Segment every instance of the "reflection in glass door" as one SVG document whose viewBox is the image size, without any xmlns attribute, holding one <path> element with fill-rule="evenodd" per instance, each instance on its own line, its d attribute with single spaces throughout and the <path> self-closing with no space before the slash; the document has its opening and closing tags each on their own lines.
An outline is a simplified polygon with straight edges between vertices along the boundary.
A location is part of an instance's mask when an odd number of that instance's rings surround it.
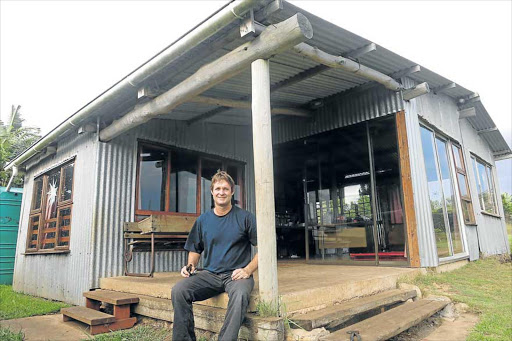
<svg viewBox="0 0 512 341">
<path fill-rule="evenodd" d="M 421 136 L 429 193 L 430 201 L 435 233 L 438 257 L 441 258 L 449 257 L 464 251 L 463 247 L 460 223 L 458 218 L 454 193 L 453 188 L 455 188 L 451 174 L 448 152 L 447 142 L 439 137 L 425 127 L 421 127 Z"/>
</svg>

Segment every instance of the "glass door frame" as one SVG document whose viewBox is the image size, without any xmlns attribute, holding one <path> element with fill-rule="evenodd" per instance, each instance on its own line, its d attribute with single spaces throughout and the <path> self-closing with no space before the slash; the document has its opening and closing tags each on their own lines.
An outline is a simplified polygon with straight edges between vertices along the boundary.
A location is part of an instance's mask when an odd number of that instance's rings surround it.
<svg viewBox="0 0 512 341">
<path fill-rule="evenodd" d="M 468 255 L 465 230 L 465 223 L 463 218 L 462 209 L 460 202 L 461 199 L 459 190 L 456 186 L 457 179 L 456 174 L 455 163 L 453 157 L 452 148 L 453 144 L 450 138 L 440 133 L 428 125 L 421 121 L 420 124 L 420 129 L 423 128 L 431 132 L 432 136 L 431 142 L 435 152 L 436 170 L 438 178 L 440 182 L 441 194 L 443 202 L 443 218 L 446 228 L 446 238 L 447 236 L 450 255 L 446 257 L 438 257 L 440 263 L 448 262 L 452 260 L 467 257 Z M 454 213 L 458 222 L 460 231 L 460 235 L 463 251 L 459 253 L 454 253 L 454 249 L 452 239 L 449 221 L 446 205 L 445 195 L 442 184 L 442 175 L 440 167 L 438 145 L 437 147 L 436 139 L 438 139 L 445 144 L 445 148 L 450 176 L 450 184 L 454 199 Z"/>
<path fill-rule="evenodd" d="M 382 266 L 398 266 L 402 267 L 406 266 L 410 266 L 410 257 L 408 248 L 407 229 L 407 223 L 404 221 L 403 231 L 405 239 L 404 244 L 404 250 L 407 255 L 407 261 L 387 261 L 381 262 L 379 259 L 379 248 L 377 230 L 377 216 L 375 166 L 373 145 L 370 130 L 370 123 L 380 119 L 378 118 L 364 122 L 365 128 L 369 162 L 371 198 L 370 203 L 372 211 L 373 241 L 374 242 L 375 260 L 335 260 L 326 262 L 322 259 L 320 260 L 310 259 L 309 254 L 309 230 L 310 226 L 308 216 L 309 206 L 307 194 L 307 168 L 304 164 L 303 184 L 304 188 L 305 240 L 305 259 L 307 264 L 341 265 Z M 400 154 L 398 142 L 396 119 L 396 112 L 391 115 L 393 118 L 393 125 L 395 134 L 397 141 L 397 153 Z M 400 198 L 402 206 L 404 201 L 402 183 L 400 180 Z M 399 177 L 403 176 L 399 165 Z M 387 115 L 385 118 L 389 118 Z M 337 200 L 341 200 L 339 197 Z"/>
</svg>

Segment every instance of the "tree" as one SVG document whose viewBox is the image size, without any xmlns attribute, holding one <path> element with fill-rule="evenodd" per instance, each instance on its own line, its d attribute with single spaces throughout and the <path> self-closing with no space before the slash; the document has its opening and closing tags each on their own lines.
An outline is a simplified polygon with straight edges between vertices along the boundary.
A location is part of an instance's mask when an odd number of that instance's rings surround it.
<svg viewBox="0 0 512 341">
<path fill-rule="evenodd" d="M 503 207 L 504 211 L 505 219 L 507 222 L 512 223 L 512 195 L 511 195 L 507 193 L 502 193 L 501 197 L 502 199 Z"/>
<path fill-rule="evenodd" d="M 22 106 L 15 107 L 13 104 L 10 116 L 6 125 L 0 120 L 0 186 L 5 186 L 7 185 L 12 174 L 12 170 L 5 170 L 4 167 L 7 164 L 17 156 L 33 144 L 41 137 L 39 128 L 23 126 L 24 119 L 21 116 L 20 110 Z M 13 186 L 19 187 L 23 187 L 23 177 L 19 175 L 14 178 Z"/>
</svg>

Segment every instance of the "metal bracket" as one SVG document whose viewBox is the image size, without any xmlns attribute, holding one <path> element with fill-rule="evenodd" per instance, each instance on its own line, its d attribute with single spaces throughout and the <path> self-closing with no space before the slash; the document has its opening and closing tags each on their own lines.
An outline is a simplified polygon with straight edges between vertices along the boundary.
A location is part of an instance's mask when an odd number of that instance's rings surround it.
<svg viewBox="0 0 512 341">
<path fill-rule="evenodd" d="M 362 338 L 358 331 L 357 330 L 355 331 L 347 331 L 347 335 L 348 333 L 350 336 L 350 341 L 362 341 Z"/>
</svg>

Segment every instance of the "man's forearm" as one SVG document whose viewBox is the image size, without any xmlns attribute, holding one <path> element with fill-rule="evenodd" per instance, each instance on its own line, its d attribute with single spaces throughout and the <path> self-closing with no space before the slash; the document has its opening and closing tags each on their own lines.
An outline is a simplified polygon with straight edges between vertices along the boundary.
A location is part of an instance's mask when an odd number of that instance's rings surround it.
<svg viewBox="0 0 512 341">
<path fill-rule="evenodd" d="M 244 269 L 245 272 L 249 275 L 253 274 L 257 269 L 258 267 L 258 254 L 257 252 L 251 261 Z"/>
<path fill-rule="evenodd" d="M 188 254 L 188 260 L 187 264 L 191 264 L 195 267 L 197 267 L 198 261 L 199 263 L 200 255 L 201 254 L 190 251 Z"/>
</svg>

